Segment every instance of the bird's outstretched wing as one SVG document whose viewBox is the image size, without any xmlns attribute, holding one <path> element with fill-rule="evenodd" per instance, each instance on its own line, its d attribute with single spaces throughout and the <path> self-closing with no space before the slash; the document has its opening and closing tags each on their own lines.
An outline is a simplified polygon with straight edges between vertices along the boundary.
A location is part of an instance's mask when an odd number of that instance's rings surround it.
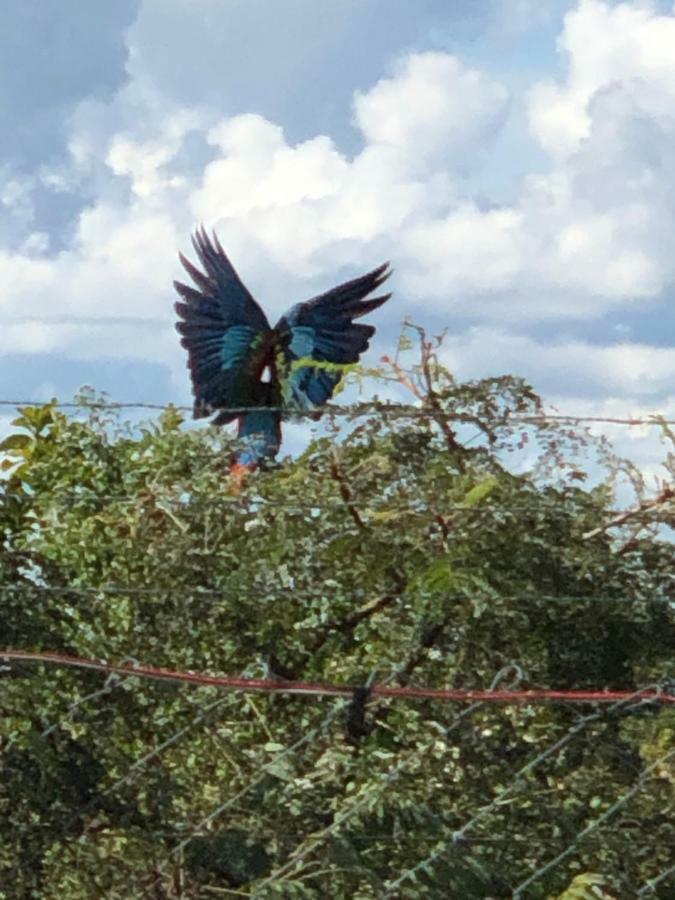
<svg viewBox="0 0 675 900">
<path fill-rule="evenodd" d="M 201 418 L 216 411 L 245 406 L 250 402 L 252 358 L 254 350 L 264 333 L 271 330 L 266 316 L 242 282 L 214 234 L 212 243 L 203 227 L 195 232 L 192 242 L 204 271 L 200 271 L 180 253 L 180 260 L 197 289 L 177 281 L 173 283 L 182 300 L 174 304 L 180 320 L 175 327 L 182 336 L 181 343 L 188 351 L 194 398 L 194 418 Z M 216 420 L 221 424 L 231 421 L 237 416 L 223 411 Z"/>
<path fill-rule="evenodd" d="M 285 394 L 287 402 L 304 409 L 312 409 L 322 405 L 331 397 L 344 373 L 330 365 L 345 365 L 356 362 L 366 349 L 375 330 L 373 326 L 355 323 L 354 320 L 376 309 L 388 300 L 391 294 L 365 299 L 392 274 L 387 262 L 369 273 L 338 286 L 310 300 L 294 306 L 276 325 L 279 341 L 288 366 Z M 297 365 L 298 360 L 310 359 L 320 365 Z"/>
</svg>

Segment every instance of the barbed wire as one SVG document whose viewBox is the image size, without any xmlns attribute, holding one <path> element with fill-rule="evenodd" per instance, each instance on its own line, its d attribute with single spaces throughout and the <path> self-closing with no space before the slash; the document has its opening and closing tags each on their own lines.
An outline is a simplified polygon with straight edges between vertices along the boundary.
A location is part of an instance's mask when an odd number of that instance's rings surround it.
<svg viewBox="0 0 675 900">
<path fill-rule="evenodd" d="M 263 407 L 267 411 L 280 413 L 299 418 L 315 418 L 325 415 L 337 415 L 356 416 L 377 412 L 404 417 L 420 416 L 431 419 L 437 410 L 408 404 L 376 400 L 347 404 L 328 404 L 318 409 L 309 409 L 289 405 Z M 675 425 L 675 419 L 670 419 L 659 413 L 643 413 L 637 416 L 604 416 L 579 413 L 551 413 L 523 414 L 506 412 L 497 417 L 497 424 L 543 424 L 547 422 L 597 424 L 628 426 L 652 426 Z M 192 413 L 194 407 L 187 405 L 138 401 L 106 401 L 102 400 L 52 401 L 0 399 L 0 407 L 52 407 L 60 409 L 96 409 L 113 410 L 136 409 L 159 411 L 173 410 Z M 234 415 L 259 412 L 263 406 L 238 406 L 213 410 L 213 414 L 222 412 Z M 441 410 L 454 420 L 474 424 L 477 416 L 449 410 Z"/>
<path fill-rule="evenodd" d="M 512 900 L 521 900 L 526 889 L 573 854 L 579 842 L 608 821 L 634 796 L 640 791 L 649 777 L 669 760 L 675 756 L 675 749 L 671 749 L 660 756 L 653 762 L 644 768 L 631 788 L 624 792 L 601 816 L 591 821 L 588 825 L 575 835 L 566 848 L 551 860 L 540 867 L 513 889 Z"/>
<path fill-rule="evenodd" d="M 479 809 L 459 831 L 459 838 L 467 847 L 493 841 L 467 835 L 466 831 L 498 805 L 524 781 L 524 776 L 560 750 L 590 724 L 616 709 L 630 705 L 653 705 L 657 698 L 666 703 L 675 703 L 675 696 L 664 692 L 661 685 L 634 691 L 602 692 L 602 700 L 588 698 L 588 702 L 612 702 L 608 710 L 586 715 L 562 737 L 517 772 L 512 780 L 490 803 Z M 184 851 L 196 836 L 208 833 L 211 826 L 278 767 L 280 761 L 313 742 L 344 709 L 346 700 L 353 695 L 353 687 L 345 688 L 344 693 L 336 694 L 330 685 L 331 695 L 343 701 L 331 709 L 321 722 L 256 770 L 254 777 L 182 834 L 179 841 L 172 847 L 166 860 L 157 869 L 157 880 L 166 875 L 166 866 L 170 859 Z M 297 866 L 365 807 L 373 802 L 370 788 L 360 792 L 350 805 L 339 810 L 331 823 L 319 832 L 305 836 L 305 842 L 283 862 L 277 870 L 241 894 L 247 896 L 260 896 L 259 891 L 284 879 L 289 873 L 297 874 Z M 104 789 L 105 793 L 112 792 L 135 777 L 145 765 L 166 749 L 173 746 L 193 728 L 203 723 L 225 700 L 213 701 L 176 732 L 138 758 L 127 772 L 111 785 Z M 670 751 L 643 771 L 634 786 L 617 800 L 600 819 L 592 821 L 578 834 L 567 848 L 533 874 L 539 878 L 568 857 L 584 837 L 604 823 L 634 796 L 654 769 L 675 753 Z M 487 702 L 518 702 L 513 695 L 532 697 L 532 692 L 504 690 L 494 687 L 487 691 L 466 693 L 463 699 L 471 705 L 456 715 L 447 730 L 447 736 L 467 718 Z M 87 668 L 93 661 L 94 667 L 107 674 L 109 688 L 111 675 L 146 676 L 137 665 L 126 666 L 124 672 L 110 672 L 109 665 L 97 660 L 84 660 Z M 382 791 L 402 773 L 410 761 L 407 755 L 377 784 Z M 16 654 L 21 662 L 45 662 L 44 654 L 32 654 L 29 660 L 22 651 L 0 651 L 0 659 Z M 152 670 L 161 672 L 161 677 L 179 675 L 181 681 L 200 684 L 195 673 L 175 673 L 164 670 Z M 392 694 L 410 694 L 411 689 L 393 687 L 381 692 L 378 685 L 371 685 L 374 696 Z M 661 883 L 669 876 L 670 870 L 663 870 L 645 888 Z M 392 896 L 398 882 L 386 884 L 389 890 L 384 896 Z M 415 869 L 431 865 L 432 859 L 427 857 Z M 573 702 L 587 702 L 580 697 L 583 692 L 563 692 L 578 695 Z M 401 836 L 383 835 L 382 840 L 401 840 Z M 285 685 L 275 681 L 274 687 L 283 694 Z M 201 686 L 218 687 L 208 675 L 208 682 Z M 258 685 L 260 680 L 243 678 L 243 681 Z M 81 699 L 80 703 L 96 697 L 93 693 Z M 419 765 L 420 753 L 414 753 L 415 763 Z M 522 891 L 531 878 L 516 889 Z M 454 828 L 452 845 L 456 844 L 454 837 L 458 832 Z M 376 840 L 377 836 L 370 834 L 368 840 Z M 551 700 L 560 700 L 560 696 L 550 696 Z M 303 837 L 293 832 L 288 837 Z M 439 851 L 433 854 L 434 859 L 443 853 Z M 414 687 L 412 692 L 426 691 Z M 519 898 L 523 896 L 522 892 L 513 895 Z"/>
<path fill-rule="evenodd" d="M 241 509 L 245 512 L 257 513 L 261 510 L 249 507 L 309 510 L 346 509 L 345 500 L 338 497 L 306 502 L 265 497 L 258 495 L 223 495 L 218 496 L 218 501 Z M 142 485 L 138 494 L 107 494 L 85 493 L 81 491 L 65 492 L 58 492 L 47 494 L 47 499 L 92 501 L 129 502 L 136 501 L 155 500 L 159 511 L 163 510 L 159 504 L 174 503 L 176 511 L 188 513 L 193 511 L 188 503 L 191 497 L 186 500 L 179 496 L 157 493 Z M 438 509 L 444 512 L 462 512 L 476 514 L 483 512 L 530 512 L 542 509 L 560 509 L 560 502 L 562 498 L 558 497 L 550 501 L 544 498 L 533 498 L 533 503 L 493 504 L 483 501 L 470 506 L 465 503 L 443 503 Z M 405 507 L 398 506 L 396 512 L 438 512 L 436 508 L 432 509 L 428 500 L 423 497 Z M 373 498 L 353 493 L 351 498 L 355 503 L 372 502 Z M 611 511 L 617 515 L 637 512 L 636 509 L 615 509 Z M 376 499 L 389 501 L 393 498 L 380 496 Z M 38 493 L 28 495 L 40 499 Z"/>
<path fill-rule="evenodd" d="M 332 822 L 318 834 L 309 836 L 304 846 L 297 848 L 281 866 L 262 881 L 258 887 L 263 888 L 280 880 L 298 864 L 329 838 L 334 833 L 371 801 L 368 792 L 364 791 L 350 806 L 337 812 Z M 475 700 L 467 707 L 455 715 L 452 721 L 445 730 L 446 738 L 460 727 L 464 721 L 483 705 L 483 701 Z M 382 788 L 386 787 L 398 778 L 409 761 L 405 757 L 384 776 Z M 514 667 L 509 665 L 500 670 L 491 682 L 488 694 L 497 689 L 498 685 Z M 399 666 L 391 672 L 390 680 L 399 676 Z M 254 889 L 252 897 L 258 893 L 258 889 Z"/>
<path fill-rule="evenodd" d="M 191 495 L 189 489 L 180 489 L 180 495 L 164 493 L 147 485 L 140 485 L 138 494 L 113 494 L 85 492 L 89 489 L 73 491 L 57 491 L 46 495 L 47 499 L 88 502 L 141 502 L 154 499 L 158 511 L 163 511 L 164 504 L 174 504 L 173 510 L 189 514 L 196 511 L 190 505 Z M 531 503 L 492 503 L 487 499 L 473 504 L 441 502 L 440 506 L 432 508 L 427 498 L 420 497 L 406 506 L 398 506 L 396 512 L 458 512 L 476 515 L 481 513 L 534 512 L 544 509 L 560 509 L 564 496 L 549 499 L 544 496 L 533 497 Z M 335 497 L 306 501 L 265 497 L 257 494 L 218 495 L 218 502 L 238 508 L 247 513 L 256 513 L 265 508 L 307 510 L 346 509 L 344 498 Z M 627 508 L 612 508 L 612 513 L 616 516 L 655 512 L 653 505 L 647 506 Z M 351 498 L 355 503 L 371 502 L 375 499 L 390 502 L 394 498 L 380 495 L 376 498 L 359 495 L 356 491 Z M 675 493 L 656 497 L 650 503 L 658 503 L 663 506 L 670 502 L 675 503 Z M 26 493 L 30 497 L 40 499 L 40 494 Z"/>
<path fill-rule="evenodd" d="M 426 514 L 434 517 L 434 524 L 439 525 L 438 516 L 461 514 L 468 519 L 483 519 L 488 516 L 501 517 L 517 513 L 535 514 L 545 510 L 561 510 L 562 497 L 554 500 L 538 499 L 529 504 L 491 504 L 487 502 L 473 504 L 443 504 L 433 509 L 424 498 L 405 506 L 395 506 L 395 512 L 398 517 L 407 515 L 416 516 Z M 141 493 L 134 495 L 100 495 L 75 492 L 49 495 L 48 499 L 87 503 L 104 502 L 137 504 L 147 512 L 144 501 L 155 500 L 154 511 L 162 513 L 183 529 L 182 517 L 200 518 L 204 511 L 179 497 Z M 217 500 L 245 516 L 257 516 L 266 510 L 283 510 L 310 515 L 314 520 L 328 509 L 350 511 L 342 498 L 302 502 L 233 494 L 219 496 Z M 659 524 L 659 517 L 669 513 L 671 507 L 675 507 L 675 494 L 662 494 L 642 502 L 640 506 L 611 510 L 614 514 L 611 519 L 583 533 L 582 540 L 587 540 L 606 531 L 629 523 L 633 525 L 642 521 L 644 526 Z M 387 503 L 358 510 L 360 515 L 366 521 L 375 520 L 380 513 L 392 514 L 392 506 Z M 372 502 L 372 498 L 353 495 L 350 500 L 357 504 Z M 551 523 L 545 522 L 529 524 L 530 528 L 548 529 Z"/>
<path fill-rule="evenodd" d="M 42 592 L 47 594 L 93 596 L 125 596 L 154 597 L 165 599 L 168 595 L 182 598 L 193 597 L 208 599 L 221 599 L 225 597 L 241 600 L 245 594 L 241 588 L 204 588 L 197 586 L 187 586 L 180 588 L 143 587 L 116 585 L 104 585 L 99 587 L 92 585 L 78 586 L 37 584 L 26 582 L 0 585 L 0 594 Z M 614 596 L 601 595 L 549 594 L 534 592 L 518 594 L 499 594 L 499 600 L 515 602 L 539 603 L 543 602 L 586 603 L 596 602 L 608 604 L 626 603 L 626 594 Z M 278 588 L 259 588 L 248 595 L 250 599 L 260 599 L 265 596 L 280 596 L 287 600 L 293 595 L 300 599 L 316 599 L 336 592 L 339 588 L 321 591 L 317 589 L 306 591 L 282 585 Z M 663 596 L 653 596 L 646 598 L 656 602 L 670 604 L 675 603 L 675 597 Z M 486 596 L 494 600 L 494 593 L 486 591 Z M 675 590 L 675 576 L 671 577 Z"/>
<path fill-rule="evenodd" d="M 638 891 L 636 896 L 639 898 L 644 897 L 651 893 L 655 893 L 658 886 L 660 884 L 672 875 L 675 875 L 675 862 L 673 864 L 664 869 L 655 876 L 647 881 Z"/>
<path fill-rule="evenodd" d="M 398 517 L 407 515 L 411 516 L 430 515 L 434 518 L 433 524 L 438 525 L 438 515 L 461 515 L 467 519 L 483 519 L 490 516 L 500 518 L 522 513 L 533 514 L 548 510 L 561 510 L 561 502 L 566 498 L 558 498 L 552 501 L 536 500 L 529 504 L 500 504 L 478 503 L 474 505 L 458 504 L 446 504 L 433 508 L 423 498 L 406 506 L 392 506 L 388 503 L 360 510 L 360 515 L 367 521 L 377 518 L 380 513 L 390 514 L 393 510 Z M 135 495 L 86 495 L 78 492 L 71 494 L 55 494 L 47 497 L 64 501 L 88 503 L 122 503 L 135 504 L 147 513 L 146 500 L 154 500 L 153 512 L 162 513 L 183 529 L 182 518 L 201 518 L 203 510 L 178 497 L 139 494 Z M 308 514 L 315 520 L 325 511 L 342 510 L 349 512 L 343 499 L 300 502 L 240 495 L 220 495 L 217 500 L 243 516 L 255 517 L 268 510 L 284 510 L 289 513 Z M 671 506 L 675 506 L 675 498 L 659 496 L 637 507 L 613 510 L 612 519 L 584 533 L 582 537 L 587 540 L 609 529 L 644 520 L 645 526 L 658 523 L 658 517 L 668 513 Z M 372 502 L 372 498 L 353 496 L 352 501 L 358 504 Z M 548 529 L 550 522 L 533 523 L 528 527 Z"/>
<path fill-rule="evenodd" d="M 219 676 L 187 671 L 180 671 L 134 663 L 111 663 L 99 660 L 49 652 L 6 649 L 0 649 L 0 660 L 8 663 L 13 660 L 94 670 L 110 675 L 134 677 L 212 687 L 245 693 L 280 693 L 298 695 L 349 697 L 353 695 L 356 686 L 278 679 L 260 679 L 237 676 Z M 675 693 L 670 693 L 658 686 L 639 691 L 531 689 L 527 690 L 469 689 L 450 689 L 404 686 L 395 687 L 374 683 L 367 688 L 372 696 L 390 699 L 409 699 L 432 700 L 465 703 L 484 702 L 507 703 L 571 702 L 578 703 L 623 703 L 629 700 L 638 700 L 647 703 L 675 704 Z"/>
<path fill-rule="evenodd" d="M 479 809 L 461 830 L 453 830 L 452 846 L 464 838 L 464 833 L 482 817 L 502 803 L 507 795 L 520 785 L 526 775 L 550 757 L 556 754 L 586 728 L 591 723 L 605 717 L 612 712 L 639 698 L 640 691 L 629 693 L 606 711 L 586 715 L 560 739 L 539 754 L 516 773 L 512 781 L 489 803 Z M 259 890 L 281 881 L 326 840 L 330 837 L 365 806 L 373 801 L 368 791 L 364 791 L 349 807 L 341 809 L 330 824 L 317 835 L 310 835 L 305 844 L 300 846 L 279 868 L 254 887 L 250 896 L 259 896 Z M 427 868 L 445 853 L 445 848 L 436 851 L 413 868 L 404 871 L 394 882 L 390 882 L 382 894 L 384 898 L 399 896 L 396 890 L 419 870 Z M 499 693 L 497 686 L 500 680 L 511 667 L 505 667 L 494 679 L 487 697 L 473 704 L 457 716 L 446 733 L 445 737 L 459 725 L 464 717 L 482 706 L 492 692 Z M 408 758 L 404 757 L 384 778 L 380 788 L 385 788 L 400 776 L 408 764 Z M 425 751 L 415 751 L 415 765 L 419 766 L 420 758 L 425 755 Z M 630 798 L 626 797 L 615 805 L 616 810 Z M 654 769 L 660 760 L 648 769 Z M 664 759 L 675 753 L 671 751 Z M 637 791 L 630 791 L 630 797 Z"/>
<path fill-rule="evenodd" d="M 256 896 L 259 892 L 258 888 L 263 888 L 280 881 L 328 839 L 339 830 L 362 809 L 373 802 L 368 791 L 363 791 L 361 795 L 349 806 L 338 811 L 335 815 L 332 822 L 316 835 L 310 835 L 304 847 L 300 845 L 292 855 L 274 872 L 264 879 L 258 887 L 254 889 L 252 896 Z M 467 718 L 483 704 L 479 701 L 474 703 L 455 717 L 446 734 L 453 732 Z M 408 759 L 404 760 L 387 773 L 380 788 L 384 789 L 397 779 L 405 767 Z"/>
<path fill-rule="evenodd" d="M 200 831 L 209 826 L 261 782 L 272 768 L 278 766 L 279 762 L 288 756 L 294 751 L 307 744 L 321 733 L 337 716 L 345 707 L 346 703 L 342 699 L 339 705 L 333 707 L 320 723 L 303 735 L 293 744 L 285 749 L 271 761 L 261 767 L 255 777 L 238 791 L 200 820 L 171 850 L 166 860 L 160 865 L 159 870 L 155 883 L 157 883 L 171 859 L 183 851 Z M 372 671 L 367 683 L 372 683 L 377 672 Z M 390 681 L 397 674 L 394 670 L 386 681 Z"/>
<path fill-rule="evenodd" d="M 193 716 L 187 724 L 174 732 L 150 750 L 143 754 L 131 763 L 125 773 L 119 777 L 111 784 L 101 789 L 97 798 L 98 802 L 104 796 L 112 794 L 120 788 L 133 781 L 145 766 L 155 760 L 164 752 L 175 745 L 192 730 L 207 722 L 214 710 L 225 708 L 232 705 L 236 697 L 227 696 L 221 697 L 201 708 L 197 714 Z M 63 831 L 69 831 L 71 826 L 84 814 L 94 808 L 96 801 L 92 800 L 87 804 L 79 808 Z"/>
<path fill-rule="evenodd" d="M 84 706 L 117 689 L 127 678 L 140 678 L 230 692 L 226 698 L 219 697 L 195 714 L 178 729 L 155 745 L 141 744 L 144 751 L 123 774 L 104 787 L 102 793 L 113 793 L 137 777 L 148 765 L 237 697 L 254 706 L 248 695 L 296 694 L 307 700 L 326 698 L 337 701 L 326 715 L 270 761 L 257 766 L 252 778 L 249 765 L 234 769 L 238 789 L 225 790 L 225 799 L 182 832 L 157 870 L 156 881 L 165 876 L 170 860 L 188 847 L 197 834 L 212 834 L 212 826 L 256 787 L 283 761 L 307 746 L 312 749 L 299 755 L 298 770 L 306 769 L 306 761 L 316 757 L 314 745 L 322 744 L 321 735 L 356 696 L 354 685 L 240 676 L 222 676 L 143 665 L 134 661 L 116 663 L 44 651 L 8 650 L 0 650 L 0 660 L 25 672 L 35 665 L 53 665 L 71 669 L 92 670 L 107 677 L 103 686 L 68 705 L 63 717 L 70 719 Z M 532 770 L 553 757 L 583 730 L 615 709 L 636 707 L 667 708 L 675 704 L 673 686 L 668 683 L 634 691 L 529 689 L 450 689 L 388 684 L 402 671 L 401 666 L 382 682 L 368 684 L 369 695 L 384 701 L 423 701 L 463 705 L 446 731 L 446 736 L 485 704 L 601 704 L 602 711 L 583 716 L 577 724 L 518 771 L 490 802 L 477 809 L 460 829 L 451 829 L 451 840 L 389 883 L 387 897 L 417 872 L 429 866 L 453 846 L 491 840 L 470 835 L 466 832 L 501 804 L 510 800 Z M 370 786 L 366 784 L 334 814 L 331 823 L 314 834 L 288 833 L 298 844 L 271 874 L 249 892 L 234 891 L 245 896 L 258 895 L 258 891 L 298 873 L 298 866 L 373 801 L 369 791 L 382 792 L 415 760 L 418 765 L 420 756 L 410 752 Z M 123 585 L 56 585 L 22 582 L 0 586 L 0 594 L 30 592 L 92 596 L 117 594 L 131 597 L 242 598 L 242 591 L 229 588 L 170 587 Z M 643 786 L 657 766 L 675 754 L 672 750 L 640 773 L 635 784 L 621 796 L 600 817 L 588 823 L 558 855 L 544 863 L 515 889 L 514 897 L 520 898 L 529 885 L 549 872 L 574 853 L 581 841 L 617 813 Z M 232 503 L 252 515 L 265 508 L 310 509 L 344 508 L 344 501 L 303 504 L 258 497 L 231 497 Z M 523 417 L 530 424 L 552 421 L 642 425 L 675 424 L 666 419 L 618 419 L 553 415 Z M 539 501 L 534 504 L 517 504 L 501 506 L 453 504 L 443 507 L 442 512 L 481 514 L 536 511 L 550 504 Z M 625 596 L 546 595 L 535 592 L 499 598 L 504 600 L 621 603 Z M 50 496 L 83 501 L 139 501 L 138 495 L 86 494 L 76 491 L 55 494 Z M 72 403 L 58 406 L 82 407 L 166 409 L 156 404 L 104 404 Z M 674 871 L 675 866 L 657 873 L 639 893 L 639 897 L 663 883 Z M 284 586 L 277 592 L 285 597 L 323 596 L 330 590 L 321 589 L 308 593 Z M 160 512 L 162 502 L 176 512 L 189 513 L 188 508 L 171 506 L 173 498 L 151 496 Z M 652 509 L 615 510 L 617 519 L 624 515 L 648 514 Z M 404 415 L 432 416 L 427 410 L 412 406 Z M 261 597 L 278 595 L 273 588 L 257 589 Z M 60 723 L 44 728 L 42 738 L 51 734 Z M 508 425 L 519 420 L 509 415 L 500 424 Z M 399 839 L 392 835 L 383 835 L 382 840 Z M 81 806 L 71 823 L 82 816 Z M 654 598 L 672 604 L 667 596 Z M 560 508 L 559 498 L 549 506 Z M 250 779 L 239 788 L 242 778 Z M 429 752 L 422 742 L 422 753 Z M 275 829 L 274 837 L 284 833 Z M 613 527 L 610 521 L 601 528 Z M 299 871 L 306 872 L 306 862 Z"/>
<path fill-rule="evenodd" d="M 525 843 L 533 839 L 520 835 L 489 837 L 482 835 L 476 836 L 468 836 L 463 840 L 467 843 L 499 845 L 507 845 L 513 842 L 520 842 Z M 149 827 L 144 829 L 145 834 L 160 837 L 179 838 L 187 834 L 188 828 L 177 826 L 171 829 L 167 828 L 155 828 Z M 402 834 L 393 834 L 385 832 L 370 832 L 358 836 L 360 841 L 382 841 L 399 842 L 406 837 Z M 298 831 L 288 831 L 274 828 L 274 837 L 283 837 L 298 838 Z M 193 833 L 192 837 L 208 834 L 207 830 Z M 102 794 L 108 793 L 108 789 L 103 789 Z"/>
<path fill-rule="evenodd" d="M 158 881 L 165 867 L 173 857 L 181 853 L 201 830 L 208 827 L 263 781 L 271 770 L 277 768 L 279 763 L 290 756 L 297 750 L 313 741 L 336 719 L 339 713 L 343 711 L 346 705 L 344 701 L 337 705 L 333 706 L 326 716 L 316 725 L 307 731 L 295 742 L 275 756 L 273 760 L 260 766 L 255 777 L 225 801 L 217 806 L 207 815 L 201 818 L 186 837 L 172 847 L 165 862 L 159 866 L 159 871 L 155 883 Z"/>
<path fill-rule="evenodd" d="M 609 708 L 585 715 L 560 738 L 519 769 L 507 785 L 497 791 L 493 799 L 476 810 L 462 827 L 453 829 L 451 839 L 448 845 L 439 848 L 412 867 L 405 870 L 392 882 L 388 884 L 384 899 L 397 896 L 396 892 L 405 882 L 415 878 L 417 873 L 432 866 L 435 862 L 443 858 L 450 849 L 460 844 L 465 834 L 481 820 L 500 806 L 523 784 L 526 777 L 548 759 L 557 754 L 591 724 L 598 721 L 632 702 L 640 702 L 646 688 L 634 692 L 627 691 L 616 697 Z M 568 855 L 565 853 L 548 865 L 547 871 Z M 513 897 L 521 896 L 514 892 Z"/>
</svg>

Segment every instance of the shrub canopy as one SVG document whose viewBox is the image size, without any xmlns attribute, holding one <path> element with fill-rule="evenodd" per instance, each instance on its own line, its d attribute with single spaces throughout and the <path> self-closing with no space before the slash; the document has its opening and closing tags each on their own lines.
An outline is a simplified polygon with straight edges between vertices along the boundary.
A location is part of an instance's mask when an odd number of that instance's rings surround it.
<svg viewBox="0 0 675 900">
<path fill-rule="evenodd" d="M 232 441 L 218 429 L 184 430 L 180 414 L 170 407 L 151 426 L 130 426 L 86 397 L 82 410 L 68 417 L 54 405 L 22 409 L 15 432 L 3 445 L 6 477 L 0 488 L 0 634 L 3 647 L 46 650 L 114 661 L 133 660 L 174 669 L 293 678 L 358 686 L 372 682 L 470 688 L 502 686 L 639 690 L 665 680 L 675 669 L 674 547 L 651 526 L 667 520 L 668 501 L 648 506 L 616 527 L 610 481 L 587 489 L 585 472 L 606 450 L 583 433 L 539 418 L 540 402 L 529 386 L 512 377 L 457 384 L 427 348 L 412 377 L 393 365 L 389 373 L 416 391 L 415 407 L 374 408 L 368 414 L 340 417 L 301 454 L 235 485 L 227 474 Z M 504 705 L 390 700 L 247 695 L 14 662 L 0 672 L 0 895 L 9 898 L 404 897 L 523 898 L 627 896 L 658 876 L 651 896 L 672 897 L 675 836 L 675 710 L 649 705 Z"/>
</svg>

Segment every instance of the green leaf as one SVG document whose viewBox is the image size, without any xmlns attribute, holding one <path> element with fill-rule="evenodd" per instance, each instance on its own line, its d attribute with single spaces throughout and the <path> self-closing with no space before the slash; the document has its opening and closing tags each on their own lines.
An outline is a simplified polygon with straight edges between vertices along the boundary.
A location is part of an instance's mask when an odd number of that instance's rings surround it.
<svg viewBox="0 0 675 900">
<path fill-rule="evenodd" d="M 178 430 L 184 421 L 184 415 L 172 403 L 162 411 L 159 417 L 159 421 L 162 428 L 165 432 L 173 432 Z"/>
<path fill-rule="evenodd" d="M 340 419 L 301 454 L 255 472 L 236 493 L 227 474 L 233 444 L 226 429 L 183 429 L 174 408 L 140 429 L 89 389 L 74 414 L 25 410 L 32 438 L 9 441 L 0 486 L 0 646 L 139 665 L 133 676 L 4 660 L 0 725 L 0 883 L 15 897 L 116 898 L 187 894 L 375 898 L 400 879 L 392 897 L 504 897 L 527 876 L 538 872 L 527 897 L 552 899 L 575 874 L 595 867 L 568 886 L 567 899 L 599 900 L 667 872 L 658 887 L 664 898 L 674 891 L 667 876 L 675 782 L 671 760 L 675 713 L 578 718 L 561 703 L 463 704 L 367 692 L 370 682 L 441 690 L 534 687 L 600 689 L 648 686 L 675 670 L 675 616 L 670 597 L 675 545 L 650 527 L 673 517 L 668 505 L 649 507 L 649 516 L 606 530 L 616 517 L 611 479 L 593 491 L 568 486 L 569 465 L 601 467 L 587 438 L 565 423 L 532 424 L 528 458 L 517 455 L 521 429 L 511 419 L 536 414 L 538 400 L 529 386 L 513 375 L 461 384 L 437 362 L 411 370 L 419 408 Z M 178 672 L 258 679 L 263 658 L 279 690 L 249 698 L 205 684 L 144 679 L 142 665 Z M 469 418 L 489 439 L 450 449 L 423 393 L 427 376 L 449 423 Z M 547 868 L 603 809 L 610 819 L 577 847 L 567 866 Z M 340 695 L 284 693 L 284 679 L 341 687 Z M 524 472 L 535 442 L 542 452 L 540 464 Z M 632 784 L 642 788 L 624 806 L 616 803 Z M 603 539 L 582 538 L 598 527 Z M 675 458 L 664 461 L 675 479 Z"/>
<path fill-rule="evenodd" d="M 491 477 L 479 483 L 469 490 L 464 499 L 464 505 L 468 507 L 472 507 L 479 503 L 492 493 L 497 487 L 499 483 L 497 477 Z"/>
<path fill-rule="evenodd" d="M 602 889 L 608 885 L 607 879 L 600 875 L 592 873 L 585 873 L 575 877 L 569 886 L 563 893 L 559 895 L 558 900 L 613 900 L 613 896 Z"/>
<path fill-rule="evenodd" d="M 392 521 L 400 517 L 399 511 L 394 510 L 378 510 L 376 511 L 368 510 L 368 517 L 370 521 L 383 523 Z"/>
<path fill-rule="evenodd" d="M 33 439 L 31 436 L 23 434 L 11 434 L 0 443 L 0 451 L 9 451 L 22 450 L 28 447 L 33 443 Z"/>
<path fill-rule="evenodd" d="M 13 420 L 13 424 L 23 427 L 37 435 L 41 434 L 47 426 L 53 424 L 55 417 L 56 400 L 52 400 L 50 403 L 39 406 L 27 406 L 19 408 L 20 416 Z"/>
<path fill-rule="evenodd" d="M 451 569 L 449 561 L 446 557 L 442 557 L 433 561 L 430 566 L 421 573 L 416 580 L 416 586 L 420 588 L 433 591 L 446 589 L 450 587 L 451 579 Z"/>
</svg>

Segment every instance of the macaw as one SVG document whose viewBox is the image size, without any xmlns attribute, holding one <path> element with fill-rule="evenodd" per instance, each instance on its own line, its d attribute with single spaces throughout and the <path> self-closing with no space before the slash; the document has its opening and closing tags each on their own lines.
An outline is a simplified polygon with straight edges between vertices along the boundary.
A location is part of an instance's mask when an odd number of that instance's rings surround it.
<svg viewBox="0 0 675 900">
<path fill-rule="evenodd" d="M 367 348 L 376 328 L 353 321 L 385 304 L 391 293 L 365 299 L 391 275 L 388 263 L 307 301 L 295 305 L 271 328 L 264 312 L 242 282 L 214 233 L 212 242 L 202 226 L 191 239 L 204 272 L 179 253 L 180 261 L 197 288 L 175 281 L 173 285 L 182 299 L 174 304 L 180 320 L 175 326 L 187 351 L 194 398 L 194 419 L 218 413 L 211 423 L 221 425 L 237 420 L 241 449 L 237 452 L 232 468 L 233 474 L 252 470 L 276 456 L 281 446 L 281 422 L 285 410 L 316 411 L 331 398 L 344 372 L 321 364 L 354 364 Z M 319 365 L 304 364 L 299 360 L 312 360 Z"/>
</svg>

